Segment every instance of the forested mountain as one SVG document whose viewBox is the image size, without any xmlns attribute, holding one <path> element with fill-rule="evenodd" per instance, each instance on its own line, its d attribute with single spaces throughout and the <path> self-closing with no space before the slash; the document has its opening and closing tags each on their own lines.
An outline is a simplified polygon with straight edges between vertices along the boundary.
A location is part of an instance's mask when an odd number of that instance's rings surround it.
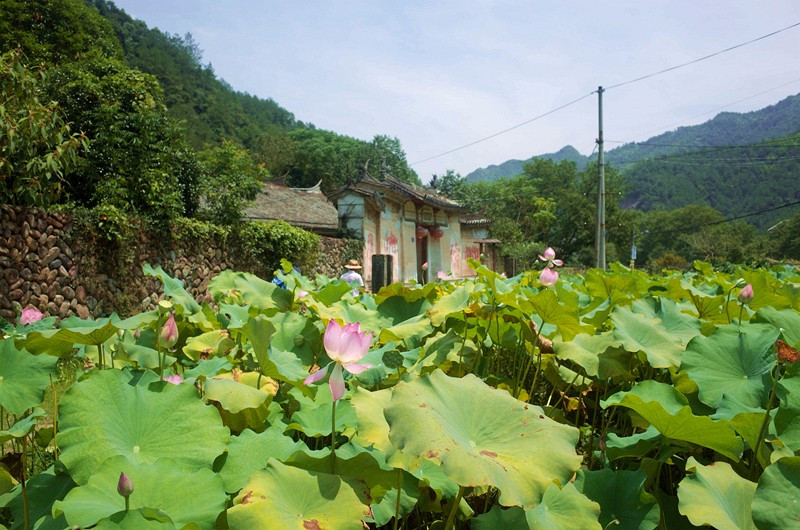
<svg viewBox="0 0 800 530">
<path fill-rule="evenodd" d="M 491 182 L 504 178 L 510 178 L 519 175 L 523 173 L 523 166 L 534 159 L 550 160 L 557 163 L 565 160 L 575 162 L 578 170 L 583 170 L 590 161 L 589 157 L 582 155 L 572 145 L 568 145 L 554 153 L 550 153 L 536 156 L 526 160 L 511 159 L 498 165 L 491 165 L 485 168 L 479 168 L 465 176 L 466 181 L 471 183 L 480 181 Z"/>
<path fill-rule="evenodd" d="M 770 208 L 800 198 L 800 136 L 800 94 L 760 110 L 746 113 L 722 113 L 703 124 L 678 128 L 640 143 L 631 143 L 607 151 L 606 162 L 621 171 L 628 190 L 623 205 L 640 209 L 671 209 L 693 204 L 708 204 L 728 216 Z M 502 178 L 510 178 L 522 173 L 522 161 L 510 160 L 499 165 L 477 170 L 466 176 L 468 181 L 492 181 Z M 764 227 L 785 216 L 788 212 L 778 211 L 752 219 L 758 226 Z M 574 151 L 570 145 L 556 153 L 534 157 L 557 160 L 556 156 Z M 581 167 L 589 160 L 576 152 L 572 159 Z"/>
<path fill-rule="evenodd" d="M 236 91 L 203 63 L 200 45 L 188 34 L 182 37 L 149 28 L 106 0 L 0 0 L 0 81 L 4 86 L 3 110 L 25 122 L 30 111 L 58 118 L 54 121 L 42 121 L 41 136 L 48 139 L 47 146 L 61 159 L 55 140 L 69 137 L 70 156 L 76 159 L 62 168 L 49 168 L 40 175 L 29 174 L 31 153 L 45 155 L 44 143 L 32 137 L 28 143 L 10 142 L 0 161 L 10 174 L 0 174 L 0 196 L 15 203 L 45 205 L 59 202 L 103 210 L 106 217 L 125 212 L 165 220 L 180 216 L 197 216 L 236 223 L 244 202 L 252 198 L 266 178 L 280 176 L 297 186 L 311 186 L 322 180 L 323 189 L 332 190 L 358 177 L 367 165 L 375 178 L 388 174 L 418 184 L 418 176 L 408 165 L 399 139 L 377 134 L 369 141 L 317 129 L 300 121 L 274 101 Z M 224 212 L 210 209 L 225 204 Z"/>
</svg>

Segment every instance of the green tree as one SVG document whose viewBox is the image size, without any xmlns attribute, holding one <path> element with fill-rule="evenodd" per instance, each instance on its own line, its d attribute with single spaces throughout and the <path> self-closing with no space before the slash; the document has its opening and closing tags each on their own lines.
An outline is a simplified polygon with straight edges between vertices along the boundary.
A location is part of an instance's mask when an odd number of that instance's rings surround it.
<svg viewBox="0 0 800 530">
<path fill-rule="evenodd" d="M 256 194 L 270 174 L 254 161 L 248 151 L 231 141 L 225 141 L 219 146 L 204 155 L 208 173 L 202 189 L 202 214 L 209 220 L 218 224 L 235 225 L 242 221 L 242 213 L 249 201 L 253 200 Z"/>
<path fill-rule="evenodd" d="M 432 174 L 430 184 L 438 194 L 457 200 L 464 195 L 464 189 L 467 184 L 466 179 L 453 170 L 448 169 L 444 175 L 440 176 L 436 174 Z"/>
<path fill-rule="evenodd" d="M 0 57 L 0 91 L 3 95 L 3 100 L 0 104 L 0 202 L 45 207 L 58 200 L 61 195 L 64 179 L 76 165 L 80 154 L 88 148 L 88 142 L 85 135 L 70 132 L 70 127 L 62 118 L 58 104 L 52 101 L 45 103 L 41 101 L 40 86 L 46 79 L 45 71 L 31 71 L 22 62 L 22 54 L 18 51 L 11 51 Z"/>
<path fill-rule="evenodd" d="M 196 207 L 198 168 L 195 155 L 187 146 L 177 123 L 169 117 L 162 101 L 161 88 L 154 77 L 126 66 L 116 59 L 94 56 L 54 69 L 48 86 L 51 97 L 59 101 L 66 116 L 92 140 L 92 149 L 67 181 L 70 199 L 89 207 L 103 203 L 110 204 L 120 209 L 162 219 L 189 213 Z"/>
</svg>

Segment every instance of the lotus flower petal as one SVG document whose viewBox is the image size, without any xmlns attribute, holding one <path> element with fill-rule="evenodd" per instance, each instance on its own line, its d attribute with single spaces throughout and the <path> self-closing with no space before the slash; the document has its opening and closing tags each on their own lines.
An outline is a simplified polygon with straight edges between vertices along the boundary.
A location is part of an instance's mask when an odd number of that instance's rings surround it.
<svg viewBox="0 0 800 530">
<path fill-rule="evenodd" d="M 751 284 L 747 284 L 744 288 L 742 288 L 738 295 L 738 299 L 741 304 L 748 304 L 754 297 L 754 292 Z"/>
<path fill-rule="evenodd" d="M 341 350 L 343 340 L 343 330 L 335 320 L 331 319 L 329 322 L 324 334 L 323 341 L 325 349 L 330 357 L 333 359 L 334 357 L 338 358 L 339 351 Z"/>
<path fill-rule="evenodd" d="M 551 262 L 557 266 L 563 266 L 563 261 L 559 259 L 555 259 Z"/>
<path fill-rule="evenodd" d="M 342 366 L 347 371 L 353 374 L 357 374 L 367 370 L 372 366 L 368 364 L 347 363 Z"/>
<path fill-rule="evenodd" d="M 327 367 L 321 368 L 316 372 L 308 376 L 303 382 L 304 385 L 308 385 L 319 381 L 324 378 L 328 371 L 330 364 Z"/>
<path fill-rule="evenodd" d="M 548 247 L 544 252 L 544 256 L 546 260 L 552 260 L 555 258 L 556 254 L 553 248 L 552 247 Z"/>
<path fill-rule="evenodd" d="M 165 379 L 168 382 L 177 385 L 182 383 L 183 381 L 183 377 L 177 374 L 175 374 Z"/>
<path fill-rule="evenodd" d="M 366 336 L 362 333 L 349 333 L 343 338 L 342 347 L 336 360 L 342 363 L 355 362 L 362 358 L 367 352 L 371 343 L 372 334 L 369 334 L 369 341 L 365 340 Z M 363 346 L 366 341 L 366 348 Z"/>
<path fill-rule="evenodd" d="M 34 308 L 27 308 L 22 311 L 20 319 L 20 324 L 25 325 L 36 322 L 42 319 L 44 315 L 38 309 Z"/>
<path fill-rule="evenodd" d="M 329 384 L 333 401 L 339 400 L 343 395 L 345 391 L 345 385 L 343 377 L 343 372 L 342 365 L 336 362 L 329 380 Z"/>
<path fill-rule="evenodd" d="M 542 284 L 546 286 L 551 286 L 556 284 L 558 280 L 558 272 L 550 268 L 546 268 L 542 270 L 539 280 Z"/>
</svg>

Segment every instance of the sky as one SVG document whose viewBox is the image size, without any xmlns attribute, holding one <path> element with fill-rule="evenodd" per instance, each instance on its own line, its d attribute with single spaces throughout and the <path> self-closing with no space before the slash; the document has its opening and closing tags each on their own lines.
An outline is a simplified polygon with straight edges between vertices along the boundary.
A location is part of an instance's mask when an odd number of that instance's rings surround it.
<svg viewBox="0 0 800 530">
<path fill-rule="evenodd" d="M 422 161 L 520 124 L 588 94 L 601 86 L 610 86 L 717 52 L 800 22 L 800 3 L 795 0 L 608 0 L 601 2 L 589 0 L 444 0 L 435 2 L 420 0 L 257 1 L 239 0 L 114 0 L 131 15 L 168 33 L 192 33 L 216 74 L 235 89 L 274 100 L 301 120 L 321 128 L 367 140 L 380 133 L 399 138 L 412 165 L 423 180 L 451 169 L 465 175 L 477 168 L 555 151 L 569 144 L 588 156 L 593 151 L 598 133 L 597 95 L 491 139 L 432 160 Z M 607 151 L 623 142 L 641 141 L 677 127 L 702 123 L 722 111 L 747 112 L 768 106 L 800 91 L 800 26 L 692 65 L 607 91 L 603 97 L 604 134 Z"/>
</svg>

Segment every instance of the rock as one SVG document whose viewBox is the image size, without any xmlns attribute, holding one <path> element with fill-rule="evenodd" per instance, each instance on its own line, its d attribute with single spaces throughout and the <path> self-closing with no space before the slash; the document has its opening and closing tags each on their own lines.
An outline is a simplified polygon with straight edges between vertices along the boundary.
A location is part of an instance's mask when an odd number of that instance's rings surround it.
<svg viewBox="0 0 800 530">
<path fill-rule="evenodd" d="M 62 316 L 62 318 L 66 317 L 68 312 L 70 309 L 70 303 L 66 301 L 65 301 L 60 304 L 58 314 Z"/>
<path fill-rule="evenodd" d="M 33 252 L 31 252 L 26 255 L 26 261 L 30 262 L 34 262 L 39 260 L 39 255 Z"/>
<path fill-rule="evenodd" d="M 151 297 L 148 296 L 143 299 L 142 298 L 141 306 L 147 308 L 145 307 L 149 307 L 152 302 L 152 301 Z"/>
<path fill-rule="evenodd" d="M 87 304 L 90 310 L 90 311 L 94 311 L 98 303 L 98 301 L 93 297 L 88 295 L 87 300 Z"/>
<path fill-rule="evenodd" d="M 19 300 L 23 297 L 23 293 L 22 289 L 16 288 L 9 293 L 9 297 L 13 300 Z"/>
<path fill-rule="evenodd" d="M 89 319 L 90 317 L 90 313 L 88 309 L 89 308 L 84 305 L 78 305 L 77 308 L 77 313 L 80 318 L 85 319 Z"/>
<path fill-rule="evenodd" d="M 65 286 L 62 290 L 62 292 L 63 296 L 67 299 L 71 299 L 75 298 L 76 292 L 69 286 Z"/>
<path fill-rule="evenodd" d="M 42 266 L 47 266 L 57 258 L 60 253 L 59 247 L 55 246 L 49 249 L 45 255 L 41 260 Z"/>
<path fill-rule="evenodd" d="M 16 312 L 10 309 L 0 309 L 0 316 L 8 321 L 13 322 L 17 321 L 16 320 Z"/>
<path fill-rule="evenodd" d="M 26 280 L 29 280 L 34 276 L 29 268 L 24 268 L 19 274 L 22 278 Z"/>
<path fill-rule="evenodd" d="M 77 299 L 81 304 L 85 304 L 87 303 L 86 292 L 85 288 L 83 285 L 79 285 L 75 290 L 75 295 Z"/>
<path fill-rule="evenodd" d="M 65 268 L 69 269 L 73 267 L 73 263 L 71 259 L 64 255 L 59 256 L 59 258 L 63 263 Z"/>
<path fill-rule="evenodd" d="M 62 304 L 65 300 L 64 296 L 60 294 L 58 294 L 53 297 L 53 301 L 58 305 Z"/>
<path fill-rule="evenodd" d="M 62 262 L 58 259 L 55 259 L 48 264 L 48 265 L 50 269 L 58 269 L 62 266 Z"/>
</svg>

